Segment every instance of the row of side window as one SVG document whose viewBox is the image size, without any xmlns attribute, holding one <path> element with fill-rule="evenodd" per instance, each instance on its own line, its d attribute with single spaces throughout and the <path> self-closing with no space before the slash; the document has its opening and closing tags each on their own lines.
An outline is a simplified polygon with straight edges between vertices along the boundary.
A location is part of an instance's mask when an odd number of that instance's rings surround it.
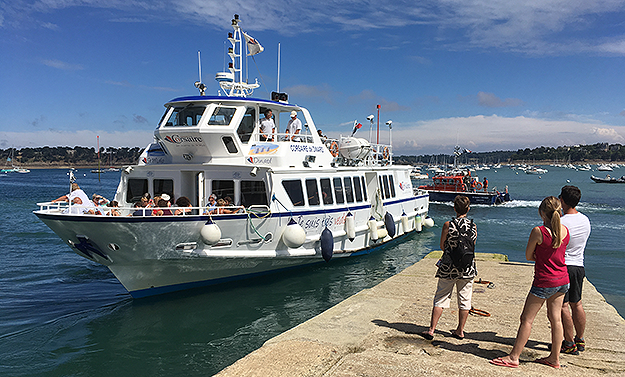
<svg viewBox="0 0 625 377">
<path fill-rule="evenodd" d="M 265 182 L 261 180 L 241 180 L 240 185 L 240 205 L 246 207 L 253 205 L 268 205 L 268 197 Z M 134 178 L 128 180 L 126 198 L 126 203 L 134 203 L 140 200 L 143 194 L 149 192 L 148 187 L 148 179 L 138 179 Z M 211 180 L 212 192 L 219 198 L 224 198 L 229 196 L 235 199 L 235 182 L 232 180 Z M 152 192 L 156 195 L 166 193 L 174 198 L 174 183 L 172 179 L 153 179 L 152 184 L 153 188 Z M 192 204 L 196 206 L 197 202 Z"/>
<path fill-rule="evenodd" d="M 364 176 L 357 176 L 349 177 L 322 178 L 318 180 L 315 178 L 304 179 L 305 192 L 302 186 L 302 182 L 300 179 L 286 180 L 282 181 L 282 185 L 294 206 L 303 206 L 307 203 L 309 206 L 326 205 L 350 203 L 359 203 L 367 201 L 367 192 L 365 180 Z"/>
</svg>

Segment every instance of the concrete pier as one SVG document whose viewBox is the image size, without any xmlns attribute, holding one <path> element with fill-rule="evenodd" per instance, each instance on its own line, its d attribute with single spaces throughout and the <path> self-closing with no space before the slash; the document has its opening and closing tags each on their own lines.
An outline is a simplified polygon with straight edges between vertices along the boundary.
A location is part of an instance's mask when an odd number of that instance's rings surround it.
<svg viewBox="0 0 625 377">
<path fill-rule="evenodd" d="M 522 354 L 520 367 L 515 369 L 490 365 L 487 360 L 505 355 L 511 350 L 519 324 L 519 317 L 533 278 L 533 264 L 508 262 L 506 256 L 494 254 L 477 254 L 478 278 L 495 283 L 490 289 L 486 284 L 474 284 L 473 307 L 488 312 L 490 316 L 469 316 L 465 330 L 465 340 L 459 340 L 452 337 L 449 330 L 456 328 L 458 312 L 455 297 L 450 308 L 445 310 L 439 322 L 434 339 L 430 342 L 417 334 L 429 327 L 432 302 L 437 280 L 434 276 L 441 251 L 431 253 L 421 261 L 374 287 L 360 292 L 313 318 L 286 332 L 267 341 L 263 346 L 219 373 L 219 377 L 238 376 L 322 376 L 326 377 L 355 376 L 537 376 L 625 376 L 625 321 L 617 312 L 587 280 L 584 285 L 583 302 L 587 315 L 586 350 L 578 355 L 561 355 L 562 368 L 558 370 L 532 361 L 549 354 L 550 330 L 544 305 L 536 318 L 530 339 Z"/>
</svg>

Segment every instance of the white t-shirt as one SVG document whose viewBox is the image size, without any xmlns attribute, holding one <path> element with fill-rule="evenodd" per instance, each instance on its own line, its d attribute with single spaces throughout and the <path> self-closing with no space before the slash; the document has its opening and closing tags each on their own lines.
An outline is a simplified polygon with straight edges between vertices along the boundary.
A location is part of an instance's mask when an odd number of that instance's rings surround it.
<svg viewBox="0 0 625 377">
<path fill-rule="evenodd" d="M 292 117 L 288 122 L 287 127 L 287 132 L 291 135 L 295 134 L 297 130 L 301 131 L 302 127 L 302 125 L 301 121 L 297 118 L 293 119 Z"/>
<path fill-rule="evenodd" d="M 72 202 L 72 201 L 75 197 L 79 197 L 82 201 L 82 205 L 88 207 L 93 206 L 93 204 L 89 198 L 86 194 L 82 189 L 77 189 L 68 194 L 67 196 L 70 203 Z"/>
<path fill-rule="evenodd" d="M 565 214 L 561 219 L 561 223 L 567 227 L 569 231 L 570 237 L 569 243 L 566 249 L 565 256 L 565 261 L 566 265 L 577 266 L 584 267 L 584 252 L 591 230 L 589 218 L 580 212 L 574 214 Z"/>
<path fill-rule="evenodd" d="M 261 122 L 260 127 L 260 131 L 265 135 L 270 138 L 274 137 L 273 136 L 273 130 L 275 126 L 273 119 L 269 118 L 270 119 L 264 118 Z"/>
</svg>

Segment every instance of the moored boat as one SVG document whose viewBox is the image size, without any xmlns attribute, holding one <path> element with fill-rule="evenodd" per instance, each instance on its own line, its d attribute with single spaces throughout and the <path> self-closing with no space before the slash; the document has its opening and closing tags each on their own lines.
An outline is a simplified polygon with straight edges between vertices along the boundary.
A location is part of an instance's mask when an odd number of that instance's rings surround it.
<svg viewBox="0 0 625 377">
<path fill-rule="evenodd" d="M 365 254 L 434 224 L 428 216 L 429 198 L 427 191 L 414 190 L 410 178 L 410 166 L 393 165 L 392 145 L 373 144 L 361 138 L 322 139 L 307 108 L 288 103 L 288 95 L 274 92 L 270 100 L 249 97 L 258 84 L 248 84 L 242 77 L 242 57 L 245 53 L 238 16 L 231 21 L 235 32 L 229 34 L 231 62 L 229 72 L 218 73 L 216 78 L 225 96 L 207 96 L 201 80 L 196 83 L 201 95 L 175 98 L 165 104 L 165 112 L 154 133 L 154 141 L 146 147 L 136 164 L 122 168 L 120 182 L 115 196 L 121 216 L 91 215 L 87 204 L 77 209 L 74 204 L 40 203 L 35 214 L 80 256 L 107 266 L 133 297 L 141 297 L 234 280 L 340 258 Z M 145 194 L 155 197 L 186 198 L 190 203 L 188 207 L 132 207 Z M 269 114 L 266 118 L 275 120 L 276 132 L 262 134 L 259 123 L 260 114 Z M 283 131 L 287 121 L 298 117 L 304 125 L 296 137 Z M 223 204 L 228 197 L 233 202 L 229 205 Z"/>
<path fill-rule="evenodd" d="M 432 183 L 427 185 L 422 185 L 417 188 L 420 190 L 424 190 L 428 192 L 430 201 L 435 202 L 452 202 L 457 195 L 464 195 L 468 197 L 472 204 L 481 204 L 490 205 L 501 204 L 511 200 L 506 186 L 503 192 L 493 189 L 489 191 L 487 187 L 484 189 L 484 183 L 479 181 L 478 177 L 474 175 L 472 177 L 470 170 L 463 170 L 455 169 L 449 172 L 440 173 L 432 178 Z M 456 146 L 454 152 L 455 159 L 462 154 L 460 147 Z M 453 166 L 457 166 L 456 161 Z"/>
<path fill-rule="evenodd" d="M 594 182 L 601 183 L 625 183 L 625 176 L 621 176 L 620 178 L 610 177 L 609 173 L 605 178 L 597 177 L 593 175 L 590 177 Z"/>
</svg>

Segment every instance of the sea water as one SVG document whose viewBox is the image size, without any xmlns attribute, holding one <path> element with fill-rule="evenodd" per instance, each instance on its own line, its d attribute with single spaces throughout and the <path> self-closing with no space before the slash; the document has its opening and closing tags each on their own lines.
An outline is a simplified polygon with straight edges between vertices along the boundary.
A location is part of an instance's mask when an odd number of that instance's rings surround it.
<svg viewBox="0 0 625 377">
<path fill-rule="evenodd" d="M 0 376 L 170 376 L 174 375 L 197 376 L 212 375 L 260 346 L 267 340 L 305 321 L 361 290 L 375 285 L 418 261 L 431 251 L 439 249 L 440 226 L 454 214 L 450 204 L 430 204 L 430 213 L 437 225 L 366 256 L 340 260 L 244 281 L 137 300 L 131 299 L 122 286 L 106 268 L 78 256 L 32 214 L 37 202 L 48 201 L 69 192 L 68 171 L 57 170 L 34 170 L 28 174 L 2 174 L 0 180 Z M 586 276 L 621 315 L 625 315 L 625 290 L 621 273 L 625 267 L 625 253 L 621 240 L 625 224 L 625 185 L 596 184 L 588 178 L 599 173 L 548 167 L 549 172 L 540 176 L 504 168 L 477 172 L 480 178 L 487 177 L 491 185 L 502 191 L 507 184 L 513 201 L 500 206 L 473 206 L 469 214 L 479 227 L 476 251 L 507 254 L 512 261 L 524 261 L 527 238 L 532 227 L 541 224 L 537 208 L 544 196 L 559 194 L 561 186 L 571 183 L 581 188 L 583 196 L 578 209 L 588 215 L 593 226 L 586 250 Z M 97 193 L 112 199 L 121 173 L 94 174 L 82 169 L 77 172 L 78 183 L 89 195 Z M 625 168 L 611 174 L 617 176 L 625 174 Z"/>
</svg>

